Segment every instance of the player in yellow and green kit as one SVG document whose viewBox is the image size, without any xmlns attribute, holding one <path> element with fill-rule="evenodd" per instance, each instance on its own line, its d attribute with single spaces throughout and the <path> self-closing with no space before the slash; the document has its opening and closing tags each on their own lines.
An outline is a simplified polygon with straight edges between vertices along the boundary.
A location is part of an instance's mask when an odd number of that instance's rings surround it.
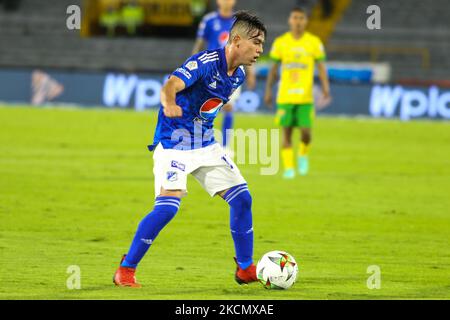
<svg viewBox="0 0 450 320">
<path fill-rule="evenodd" d="M 326 56 L 321 40 L 309 32 L 305 31 L 308 19 L 305 11 L 299 7 L 291 10 L 288 22 L 290 30 L 275 39 L 270 52 L 270 57 L 275 61 L 269 73 L 266 85 L 265 96 L 265 102 L 270 108 L 272 104 L 272 87 L 278 77 L 278 71 L 281 65 L 281 76 L 278 89 L 276 121 L 283 129 L 282 150 L 281 154 L 284 168 L 284 178 L 294 178 L 296 173 L 294 163 L 294 153 L 292 145 L 292 136 L 293 128 L 298 127 L 301 131 L 301 139 L 298 152 L 298 161 L 297 166 L 299 174 L 304 175 L 308 173 L 308 154 L 311 141 L 311 131 L 315 112 L 313 95 L 314 69 L 317 63 L 319 77 L 321 84 L 323 97 L 325 101 L 330 99 L 329 83 L 325 63 Z"/>
</svg>

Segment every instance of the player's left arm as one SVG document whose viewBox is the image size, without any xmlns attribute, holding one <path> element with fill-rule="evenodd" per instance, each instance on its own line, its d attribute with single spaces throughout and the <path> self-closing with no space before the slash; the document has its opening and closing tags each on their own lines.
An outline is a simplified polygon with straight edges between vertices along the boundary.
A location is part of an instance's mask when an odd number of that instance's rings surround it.
<svg viewBox="0 0 450 320">
<path fill-rule="evenodd" d="M 328 75 L 326 65 L 324 61 L 319 61 L 317 64 L 318 70 L 318 74 L 321 85 L 323 97 L 324 99 L 328 99 L 331 98 L 330 91 L 330 87 Z"/>
<path fill-rule="evenodd" d="M 283 46 L 282 41 L 280 37 L 277 37 L 273 43 L 270 51 L 269 56 L 273 62 L 272 66 L 269 70 L 267 77 L 265 89 L 264 100 L 269 109 L 273 109 L 272 100 L 272 88 L 279 76 L 279 71 L 283 55 Z"/>
<path fill-rule="evenodd" d="M 256 87 L 256 74 L 255 69 L 253 65 L 249 66 L 245 66 L 246 80 L 247 85 L 247 89 L 252 90 L 254 90 Z"/>
<path fill-rule="evenodd" d="M 265 89 L 264 100 L 269 109 L 273 109 L 272 99 L 273 101 L 272 92 L 272 88 L 275 83 L 278 79 L 279 78 L 279 74 L 280 62 L 278 61 L 274 61 L 268 73 Z"/>
<path fill-rule="evenodd" d="M 324 99 L 327 100 L 331 98 L 330 91 L 330 87 L 329 80 L 327 72 L 326 64 L 325 63 L 326 59 L 326 55 L 324 47 L 321 41 L 317 37 L 315 48 L 315 60 L 317 64 L 318 72 L 319 79 L 321 83 L 322 92 L 323 96 Z"/>
<path fill-rule="evenodd" d="M 195 55 L 186 60 L 183 64 L 172 73 L 169 79 L 162 88 L 161 95 L 161 101 L 164 113 L 167 117 L 182 117 L 182 109 L 176 102 L 176 94 L 181 91 L 192 86 L 203 77 L 203 74 L 208 71 L 206 65 L 197 60 L 197 56 Z"/>
</svg>

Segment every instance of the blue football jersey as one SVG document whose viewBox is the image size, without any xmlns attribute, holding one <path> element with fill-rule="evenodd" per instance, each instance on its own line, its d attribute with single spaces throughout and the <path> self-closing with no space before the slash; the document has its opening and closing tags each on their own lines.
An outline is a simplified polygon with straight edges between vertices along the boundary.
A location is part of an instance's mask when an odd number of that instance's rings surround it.
<svg viewBox="0 0 450 320">
<path fill-rule="evenodd" d="M 213 122 L 223 105 L 227 103 L 232 93 L 245 81 L 245 72 L 243 66 L 238 67 L 230 77 L 227 73 L 227 62 L 225 56 L 225 49 L 220 49 L 203 51 L 194 55 L 185 61 L 183 65 L 176 69 L 172 74 L 183 80 L 186 88 L 176 94 L 176 104 L 182 108 L 183 114 L 181 118 L 169 118 L 164 115 L 162 105 L 159 111 L 158 120 L 153 143 L 148 149 L 153 150 L 160 142 L 165 149 L 174 149 L 187 150 L 205 147 L 215 142 L 213 132 Z"/>
<path fill-rule="evenodd" d="M 219 48 L 223 48 L 226 44 L 228 40 L 229 36 L 229 32 L 234 22 L 235 18 L 233 16 L 228 18 L 223 17 L 217 12 L 211 12 L 203 17 L 198 29 L 197 33 L 197 37 L 205 40 L 207 50 L 213 50 Z"/>
</svg>

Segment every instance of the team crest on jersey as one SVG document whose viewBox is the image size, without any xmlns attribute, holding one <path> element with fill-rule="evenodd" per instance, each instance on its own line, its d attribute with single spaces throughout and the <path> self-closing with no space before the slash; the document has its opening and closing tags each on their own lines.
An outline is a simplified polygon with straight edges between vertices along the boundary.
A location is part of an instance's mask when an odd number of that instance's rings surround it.
<svg viewBox="0 0 450 320">
<path fill-rule="evenodd" d="M 211 121 L 215 118 L 218 112 L 219 112 L 223 105 L 223 101 L 221 99 L 217 98 L 211 98 L 204 102 L 203 104 L 200 108 L 199 113 L 200 117 L 204 120 Z"/>
<path fill-rule="evenodd" d="M 177 172 L 173 171 L 168 171 L 167 174 L 167 180 L 172 182 L 177 180 L 178 179 L 177 174 Z"/>
</svg>

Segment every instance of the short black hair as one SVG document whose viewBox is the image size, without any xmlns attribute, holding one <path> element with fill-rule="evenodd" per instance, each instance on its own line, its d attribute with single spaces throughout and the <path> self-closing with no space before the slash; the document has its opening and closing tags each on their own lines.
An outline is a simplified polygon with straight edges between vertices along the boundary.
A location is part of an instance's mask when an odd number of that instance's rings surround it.
<svg viewBox="0 0 450 320">
<path fill-rule="evenodd" d="M 234 15 L 235 20 L 231 28 L 229 41 L 233 39 L 235 29 L 243 27 L 247 35 L 251 34 L 254 31 L 259 31 L 263 32 L 265 38 L 267 34 L 267 30 L 263 22 L 259 18 L 259 17 L 253 14 L 246 11 L 240 10 L 242 11 L 237 11 Z"/>
<path fill-rule="evenodd" d="M 308 16 L 308 14 L 307 10 L 301 7 L 297 6 L 296 6 L 292 8 L 290 12 L 292 13 L 293 12 L 299 12 L 304 14 Z"/>
</svg>

